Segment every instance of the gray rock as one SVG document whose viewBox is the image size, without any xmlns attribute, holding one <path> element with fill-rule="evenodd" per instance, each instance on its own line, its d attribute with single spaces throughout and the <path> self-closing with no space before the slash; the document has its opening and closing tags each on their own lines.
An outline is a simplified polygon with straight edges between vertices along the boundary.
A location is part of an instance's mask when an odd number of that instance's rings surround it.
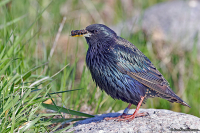
<svg viewBox="0 0 200 133">
<path fill-rule="evenodd" d="M 180 48 L 186 51 L 191 51 L 195 43 L 197 44 L 197 47 L 200 51 L 200 1 L 196 0 L 189 0 L 191 1 L 183 0 L 173 1 L 158 4 L 146 10 L 142 19 L 142 28 L 146 35 L 151 39 L 155 41 L 157 40 L 161 40 L 165 42 L 165 43 L 169 42 L 173 45 L 175 44 L 176 48 L 180 49 Z"/>
<path fill-rule="evenodd" d="M 135 118 L 134 120 L 130 122 L 122 121 L 119 122 L 112 120 L 107 121 L 102 118 L 109 117 L 115 117 L 120 115 L 123 111 L 123 110 L 116 113 L 111 113 L 107 114 L 97 115 L 93 118 L 89 118 L 82 121 L 77 122 L 75 127 L 72 128 L 67 131 L 68 132 L 74 131 L 76 133 L 96 133 L 121 132 L 170 132 L 173 130 L 177 130 L 183 132 L 187 131 L 189 132 L 193 131 L 194 132 L 199 132 L 197 131 L 198 129 L 200 133 L 200 118 L 187 114 L 174 112 L 172 111 L 161 109 L 140 109 L 139 112 L 148 112 L 149 116 Z M 128 112 L 131 114 L 136 110 L 133 109 Z"/>
<path fill-rule="evenodd" d="M 200 0 L 172 0 L 174 1 L 165 2 L 157 4 L 145 10 L 143 15 L 141 14 L 135 16 L 131 19 L 117 25 L 118 26 L 113 26 L 111 27 L 118 35 L 123 34 L 121 35 L 126 36 L 136 32 L 139 30 L 143 30 L 148 39 L 149 40 L 155 44 L 159 41 L 160 42 L 164 42 L 165 45 L 170 45 L 167 47 L 173 47 L 176 51 L 181 49 L 185 51 L 190 51 L 194 48 L 194 43 L 200 52 Z"/>
</svg>

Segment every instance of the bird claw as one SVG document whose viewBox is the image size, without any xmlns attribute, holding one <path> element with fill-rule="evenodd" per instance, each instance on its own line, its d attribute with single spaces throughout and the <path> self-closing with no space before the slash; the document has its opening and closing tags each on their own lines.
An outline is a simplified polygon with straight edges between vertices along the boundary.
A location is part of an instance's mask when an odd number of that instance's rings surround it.
<svg viewBox="0 0 200 133">
<path fill-rule="evenodd" d="M 105 120 L 115 120 L 119 119 L 124 118 L 128 115 L 124 113 L 123 114 L 117 117 L 107 117 L 103 119 Z"/>
<path fill-rule="evenodd" d="M 132 115 L 122 114 L 121 116 L 115 117 L 107 117 L 103 119 L 105 120 L 109 120 L 122 121 L 127 121 L 128 122 L 132 121 L 135 117 L 147 116 L 150 114 L 148 112 L 144 112 L 142 113 L 137 113 L 136 115 Z"/>
</svg>

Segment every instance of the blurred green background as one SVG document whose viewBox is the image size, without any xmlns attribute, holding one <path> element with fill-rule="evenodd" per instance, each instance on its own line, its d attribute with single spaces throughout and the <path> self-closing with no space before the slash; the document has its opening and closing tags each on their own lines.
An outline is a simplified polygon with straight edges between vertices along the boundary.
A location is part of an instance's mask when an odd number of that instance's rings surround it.
<svg viewBox="0 0 200 133">
<path fill-rule="evenodd" d="M 54 0 L 49 6 L 50 0 L 2 0 L 0 3 L 0 54 L 1 60 L 0 64 L 1 84 L 6 84 L 10 81 L 10 85 L 9 92 L 14 86 L 14 91 L 18 86 L 18 90 L 9 93 L 14 95 L 21 94 L 20 90 L 25 86 L 29 86 L 36 81 L 40 82 L 30 90 L 43 90 L 39 96 L 43 96 L 47 91 L 50 93 L 75 89 L 82 89 L 80 90 L 54 95 L 53 99 L 56 105 L 65 107 L 74 110 L 90 114 L 94 114 L 114 112 L 121 110 L 127 107 L 128 103 L 113 99 L 95 85 L 87 68 L 85 62 L 85 58 L 88 46 L 84 38 L 74 38 L 70 36 L 71 30 L 83 29 L 90 24 L 98 23 L 102 23 L 109 26 L 113 26 L 128 20 L 138 13 L 143 13 L 145 9 L 155 4 L 166 1 L 167 0 L 143 0 L 139 1 L 133 0 L 129 0 L 125 1 L 121 0 L 106 0 L 102 1 L 98 0 L 93 1 L 89 0 Z M 141 50 L 152 62 L 163 75 L 168 80 L 173 91 L 191 106 L 191 109 L 175 103 L 171 103 L 163 99 L 158 98 L 150 99 L 140 108 L 148 108 L 167 109 L 194 115 L 200 117 L 200 81 L 199 77 L 200 73 L 200 63 L 197 59 L 196 49 L 189 52 L 185 52 L 181 59 L 175 52 L 171 53 L 170 60 L 171 69 L 164 67 L 156 52 L 147 48 L 149 43 L 141 29 L 135 33 L 128 36 L 120 35 L 131 42 Z M 9 81 L 18 74 L 21 81 L 26 74 L 35 67 L 41 65 L 43 66 L 34 71 L 31 71 L 31 75 L 26 82 L 22 82 L 17 86 L 11 84 L 17 80 Z M 179 83 L 180 72 L 176 65 L 184 58 L 184 71 L 182 75 L 182 82 Z M 58 34 L 58 30 L 64 17 L 67 17 L 58 40 L 54 41 Z M 38 81 L 46 77 L 51 77 L 58 72 L 60 72 L 50 80 L 44 82 Z M 40 108 L 33 114 L 37 115 L 46 109 Z M 180 92 L 180 83 L 184 86 L 184 92 Z M 3 110 L 6 99 L 0 103 Z M 32 92 L 28 95 L 34 97 L 37 92 Z M 1 94 L 5 94 L 6 90 L 1 89 Z M 1 116 L 5 115 L 6 111 L 3 111 Z M 54 51 L 51 57 L 49 52 Z M 31 106 L 34 106 L 35 102 L 32 102 Z M 50 98 L 45 97 L 43 101 Z M 8 113 L 12 114 L 12 109 Z M 47 62 L 48 65 L 42 65 Z M 63 67 L 64 71 L 60 71 Z M 11 64 L 7 65 L 8 61 Z M 55 42 L 55 48 L 53 46 Z M 25 119 L 22 123 L 26 121 Z"/>
</svg>

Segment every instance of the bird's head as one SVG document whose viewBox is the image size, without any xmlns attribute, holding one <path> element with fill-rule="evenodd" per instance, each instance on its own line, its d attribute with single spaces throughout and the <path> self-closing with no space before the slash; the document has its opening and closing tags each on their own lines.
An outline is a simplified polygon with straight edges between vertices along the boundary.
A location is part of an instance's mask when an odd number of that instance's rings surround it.
<svg viewBox="0 0 200 133">
<path fill-rule="evenodd" d="M 94 24 L 87 26 L 86 29 L 80 30 L 71 31 L 71 36 L 76 37 L 84 36 L 89 44 L 91 44 L 101 41 L 99 42 L 103 42 L 112 39 L 110 38 L 115 38 L 117 36 L 115 32 L 108 27 L 102 24 Z"/>
</svg>

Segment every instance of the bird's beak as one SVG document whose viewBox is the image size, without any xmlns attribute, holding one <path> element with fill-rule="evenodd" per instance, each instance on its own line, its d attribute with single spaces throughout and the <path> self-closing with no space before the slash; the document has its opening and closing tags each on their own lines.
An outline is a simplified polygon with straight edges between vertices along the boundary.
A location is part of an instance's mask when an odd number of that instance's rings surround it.
<svg viewBox="0 0 200 133">
<path fill-rule="evenodd" d="M 74 30 L 76 31 L 72 30 L 71 32 L 71 36 L 74 37 L 82 37 L 80 36 L 86 37 L 90 37 L 92 34 L 88 31 L 84 29 L 82 30 Z"/>
</svg>

